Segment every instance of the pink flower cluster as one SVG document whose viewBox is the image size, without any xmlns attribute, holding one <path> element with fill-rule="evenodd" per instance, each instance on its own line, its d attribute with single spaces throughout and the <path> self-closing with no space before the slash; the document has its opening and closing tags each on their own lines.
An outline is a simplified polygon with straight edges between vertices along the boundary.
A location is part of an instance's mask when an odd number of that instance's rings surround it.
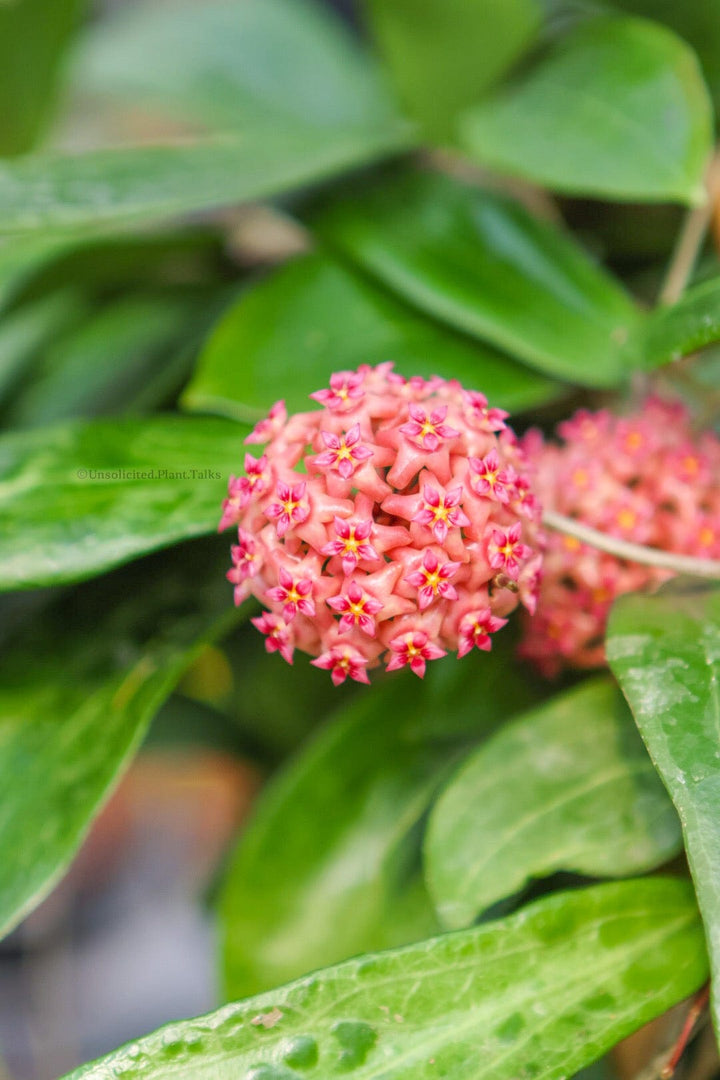
<svg viewBox="0 0 720 1080">
<path fill-rule="evenodd" d="M 684 406 L 652 397 L 633 415 L 616 416 L 605 410 L 593 413 L 583 410 L 557 427 L 564 445 L 544 444 L 537 431 L 528 433 L 522 444 L 536 467 L 535 486 L 544 506 L 615 537 L 671 552 L 707 558 L 720 558 L 720 440 L 713 434 L 694 435 Z M 549 532 L 536 616 L 526 620 L 521 652 L 548 675 L 554 675 L 566 665 L 588 668 L 604 664 L 604 634 L 611 603 L 619 594 L 655 587 L 672 575 L 669 571 L 622 560 L 558 532 Z"/>
<path fill-rule="evenodd" d="M 474 647 L 489 650 L 491 637 L 521 600 L 530 611 L 534 608 L 539 566 L 539 505 L 531 491 L 524 455 L 501 410 L 489 408 L 486 397 L 438 377 L 404 379 L 387 364 L 333 374 L 329 387 L 310 395 L 322 409 L 289 416 L 280 401 L 245 441 L 266 446 L 262 455 L 245 454 L 245 476 L 231 477 L 219 528 L 238 526 L 229 579 L 234 585 L 237 605 L 252 594 L 270 609 L 252 622 L 266 637 L 266 648 L 292 663 L 295 647 L 311 655 L 316 666 L 328 670 L 336 686 L 347 678 L 368 683 L 367 671 L 384 662 L 389 672 L 406 666 L 422 678 L 428 662 L 454 649 L 462 657 Z"/>
</svg>

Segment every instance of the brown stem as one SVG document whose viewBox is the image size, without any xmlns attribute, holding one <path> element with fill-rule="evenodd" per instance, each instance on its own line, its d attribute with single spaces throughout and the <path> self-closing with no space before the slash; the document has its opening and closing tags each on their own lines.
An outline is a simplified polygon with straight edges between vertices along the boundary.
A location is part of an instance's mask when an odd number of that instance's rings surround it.
<svg viewBox="0 0 720 1080">
<path fill-rule="evenodd" d="M 680 298 L 688 283 L 701 250 L 711 222 L 715 202 L 720 192 L 720 151 L 716 151 L 709 166 L 706 178 L 707 199 L 703 205 L 689 209 L 679 234 L 676 243 L 665 278 L 658 297 L 658 304 L 673 304 Z"/>
<path fill-rule="evenodd" d="M 696 1026 L 699 1019 L 708 1004 L 710 991 L 709 981 L 697 994 L 688 1012 L 682 1029 L 666 1061 L 659 1074 L 660 1080 L 671 1080 Z"/>
</svg>

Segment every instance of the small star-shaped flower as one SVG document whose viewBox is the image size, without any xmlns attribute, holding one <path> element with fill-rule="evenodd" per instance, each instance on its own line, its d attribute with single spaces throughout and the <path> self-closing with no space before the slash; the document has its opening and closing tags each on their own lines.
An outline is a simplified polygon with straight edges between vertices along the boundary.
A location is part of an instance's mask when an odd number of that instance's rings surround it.
<svg viewBox="0 0 720 1080">
<path fill-rule="evenodd" d="M 293 664 L 293 653 L 294 649 L 291 630 L 280 616 L 265 612 L 260 616 L 251 619 L 252 624 L 262 633 L 266 635 L 265 646 L 268 653 L 278 652 L 289 664 Z"/>
<path fill-rule="evenodd" d="M 492 643 L 489 635 L 495 632 L 506 624 L 508 620 L 493 616 L 490 608 L 488 607 L 465 615 L 460 623 L 459 630 L 458 658 L 462 658 L 475 647 L 484 651 L 490 651 Z"/>
<path fill-rule="evenodd" d="M 279 585 L 267 590 L 266 594 L 272 602 L 284 604 L 283 611 L 283 617 L 288 624 L 294 618 L 298 611 L 309 618 L 315 617 L 316 609 L 311 597 L 313 586 L 311 579 L 306 577 L 294 580 L 292 576 L 284 567 L 279 567 Z"/>
<path fill-rule="evenodd" d="M 434 410 L 429 414 L 419 405 L 411 404 L 409 408 L 410 420 L 397 429 L 423 449 L 432 453 L 438 449 L 442 440 L 458 437 L 460 433 L 449 425 L 444 423 L 448 410 L 448 406 L 442 406 Z"/>
<path fill-rule="evenodd" d="M 228 497 L 222 502 L 222 517 L 217 531 L 222 531 L 230 525 L 238 523 L 243 513 L 252 499 L 262 494 L 268 488 L 268 461 L 267 456 L 263 455 L 258 459 L 248 452 L 245 456 L 245 470 L 247 475 L 243 477 L 230 476 L 228 487 Z"/>
<path fill-rule="evenodd" d="M 332 647 L 317 658 L 311 661 L 312 665 L 322 669 L 330 671 L 333 685 L 337 686 L 343 683 L 347 677 L 357 682 L 368 684 L 369 679 L 365 669 L 368 661 L 359 650 L 347 644 L 342 643 Z"/>
<path fill-rule="evenodd" d="M 373 616 L 380 612 L 383 607 L 382 602 L 371 596 L 363 590 L 357 582 L 352 580 L 348 586 L 347 593 L 328 598 L 327 603 L 335 612 L 342 615 L 339 625 L 340 632 L 348 633 L 356 626 L 371 638 L 376 636 L 376 624 Z"/>
<path fill-rule="evenodd" d="M 310 394 L 310 398 L 317 401 L 333 412 L 342 411 L 347 411 L 358 401 L 364 397 L 363 383 L 365 374 L 358 372 L 341 371 L 330 375 L 330 388 L 317 391 Z"/>
<path fill-rule="evenodd" d="M 469 465 L 472 475 L 469 482 L 472 489 L 477 495 L 493 499 L 503 504 L 508 504 L 514 486 L 515 478 L 514 470 L 510 468 L 501 468 L 498 452 L 494 448 L 482 459 L 474 457 L 469 458 Z"/>
<path fill-rule="evenodd" d="M 368 542 L 372 532 L 373 524 L 372 519 L 353 522 L 345 520 L 339 517 L 334 517 L 334 524 L 336 539 L 326 544 L 321 550 L 321 554 L 328 556 L 341 556 L 344 575 L 350 575 L 356 568 L 359 560 L 377 560 L 379 556 L 374 547 Z"/>
<path fill-rule="evenodd" d="M 418 604 L 420 611 L 424 610 L 439 596 L 444 599 L 456 601 L 458 593 L 450 583 L 450 579 L 455 575 L 461 564 L 457 562 L 447 561 L 443 564 L 439 563 L 437 556 L 430 548 L 426 548 L 421 567 L 405 577 L 405 581 L 412 586 L 418 588 Z"/>
<path fill-rule="evenodd" d="M 511 580 L 518 580 L 521 562 L 531 554 L 531 549 L 521 542 L 520 537 L 522 528 L 521 523 L 518 522 L 507 530 L 493 529 L 487 548 L 489 565 L 494 569 L 504 571 Z"/>
<path fill-rule="evenodd" d="M 238 531 L 239 543 L 231 547 L 233 566 L 226 574 L 227 579 L 236 586 L 234 592 L 234 601 L 237 606 L 247 597 L 246 581 L 258 573 L 263 563 L 263 557 L 252 535 L 240 527 Z"/>
<path fill-rule="evenodd" d="M 291 526 L 306 521 L 310 512 L 306 494 L 306 481 L 291 486 L 283 481 L 278 481 L 276 488 L 276 495 L 277 501 L 269 505 L 264 511 L 266 516 L 275 521 L 278 538 L 282 538 Z"/>
<path fill-rule="evenodd" d="M 446 655 L 446 651 L 431 643 L 426 631 L 416 630 L 399 634 L 389 642 L 389 648 L 394 654 L 386 666 L 386 670 L 390 672 L 408 666 L 418 677 L 423 678 L 426 671 L 426 661 L 440 658 Z"/>
<path fill-rule="evenodd" d="M 343 480 L 349 479 L 358 467 L 372 456 L 373 452 L 370 448 L 360 444 L 360 424 L 354 424 L 343 437 L 327 431 L 321 431 L 320 435 L 328 450 L 315 457 L 314 462 L 315 467 L 323 470 L 330 469 L 336 471 Z"/>
<path fill-rule="evenodd" d="M 433 487 L 426 484 L 423 488 L 421 506 L 412 519 L 416 523 L 429 527 L 440 544 L 444 543 L 448 534 L 448 527 L 466 527 L 472 524 L 459 505 L 463 492 L 462 486 L 458 486 L 443 494 Z"/>
</svg>

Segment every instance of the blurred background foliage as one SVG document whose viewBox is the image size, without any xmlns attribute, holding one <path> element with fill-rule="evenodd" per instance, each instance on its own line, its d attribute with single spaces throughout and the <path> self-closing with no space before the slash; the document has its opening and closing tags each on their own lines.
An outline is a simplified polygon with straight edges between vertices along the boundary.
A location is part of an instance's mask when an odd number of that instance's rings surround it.
<svg viewBox="0 0 720 1080">
<path fill-rule="evenodd" d="M 15 1080 L 47 1080 L 170 1018 L 270 987 L 356 953 L 412 942 L 587 879 L 644 872 L 678 856 L 678 822 L 611 684 L 543 683 L 515 660 L 510 630 L 488 655 L 436 664 L 424 684 L 403 675 L 378 680 L 370 696 L 353 686 L 334 690 L 323 672 L 270 658 L 224 579 L 228 540 L 213 536 L 228 475 L 241 467 L 246 430 L 282 395 L 294 410 L 336 370 L 393 359 L 400 372 L 459 378 L 513 413 L 515 427 L 548 426 L 578 405 L 626 399 L 654 378 L 716 413 L 720 384 L 720 269 L 712 228 L 697 261 L 677 262 L 678 231 L 704 227 L 716 211 L 712 161 L 720 86 L 720 6 L 710 0 L 353 0 L 339 5 L 315 0 L 0 0 L 0 810 L 0 925 L 8 932 L 0 966 L 0 1042 Z M 578 769 L 613 741 L 616 815 L 590 794 L 577 814 L 560 813 L 555 831 L 514 849 L 508 785 L 527 783 L 533 756 L 501 783 L 479 754 L 517 763 L 516 728 L 499 726 L 519 715 L 571 749 Z M 497 815 L 486 827 L 499 849 L 491 887 L 466 900 L 485 864 L 473 829 L 455 821 L 458 806 L 475 799 Z M 662 1033 L 593 1067 L 592 1077 L 632 1077 L 657 1049 Z M 91 481 L 79 471 L 153 469 L 169 474 L 154 480 Z M 219 912 L 222 978 L 213 975 L 210 908 Z M 540 782 L 528 786 L 529 812 L 541 812 L 550 796 Z M 576 708 L 590 725 L 589 743 L 572 741 Z M 681 285 L 666 276 L 668 265 L 684 268 Z"/>
</svg>

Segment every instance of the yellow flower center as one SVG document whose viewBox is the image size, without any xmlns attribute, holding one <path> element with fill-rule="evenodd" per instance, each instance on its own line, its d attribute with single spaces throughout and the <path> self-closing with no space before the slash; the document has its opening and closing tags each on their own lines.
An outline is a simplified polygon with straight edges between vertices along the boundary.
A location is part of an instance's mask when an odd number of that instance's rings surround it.
<svg viewBox="0 0 720 1080">
<path fill-rule="evenodd" d="M 431 572 L 425 570 L 426 578 L 426 587 L 432 588 L 433 592 L 436 592 L 440 583 L 441 578 L 438 570 Z"/>
</svg>

